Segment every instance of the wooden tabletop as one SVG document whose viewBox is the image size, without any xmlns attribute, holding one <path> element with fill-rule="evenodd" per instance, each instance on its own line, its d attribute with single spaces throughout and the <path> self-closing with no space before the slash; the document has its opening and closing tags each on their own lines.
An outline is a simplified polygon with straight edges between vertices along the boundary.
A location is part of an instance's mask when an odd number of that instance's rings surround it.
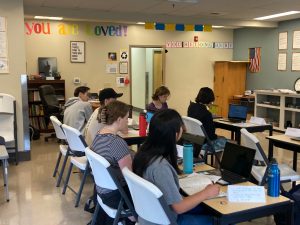
<svg viewBox="0 0 300 225">
<path fill-rule="evenodd" d="M 217 198 L 212 199 L 204 201 L 205 204 L 224 215 L 239 212 L 245 210 L 247 210 L 270 205 L 283 202 L 290 201 L 289 199 L 283 196 L 275 197 L 271 197 L 266 194 L 266 202 L 264 203 L 238 203 L 228 202 L 227 197 Z M 256 185 L 249 182 L 244 182 L 246 183 L 238 184 L 239 185 Z M 226 192 L 227 190 L 227 186 L 221 186 L 221 190 Z"/>
<path fill-rule="evenodd" d="M 300 141 L 296 141 L 291 139 L 291 137 L 284 134 L 279 135 L 267 136 L 266 138 L 270 140 L 278 141 L 286 143 L 289 143 L 295 145 L 299 145 L 300 147 Z"/>
</svg>

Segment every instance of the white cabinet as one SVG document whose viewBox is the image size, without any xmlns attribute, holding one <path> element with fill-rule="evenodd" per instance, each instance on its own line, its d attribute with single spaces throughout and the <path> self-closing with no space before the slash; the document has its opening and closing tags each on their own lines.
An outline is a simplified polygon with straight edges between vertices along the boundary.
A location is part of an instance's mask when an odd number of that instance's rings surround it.
<svg viewBox="0 0 300 225">
<path fill-rule="evenodd" d="M 268 91 L 255 91 L 255 109 L 254 116 L 265 118 L 267 122 L 273 123 L 274 129 L 280 130 L 284 131 L 287 125 L 298 128 L 300 123 L 300 94 L 288 94 L 276 92 Z"/>
</svg>

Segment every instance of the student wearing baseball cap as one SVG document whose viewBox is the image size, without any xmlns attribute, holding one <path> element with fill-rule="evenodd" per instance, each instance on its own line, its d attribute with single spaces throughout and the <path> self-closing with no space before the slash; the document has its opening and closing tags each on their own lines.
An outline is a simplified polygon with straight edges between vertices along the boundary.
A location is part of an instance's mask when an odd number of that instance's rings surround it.
<svg viewBox="0 0 300 225">
<path fill-rule="evenodd" d="M 123 96 L 123 93 L 118 93 L 112 88 L 105 88 L 101 90 L 100 89 L 99 95 L 100 107 L 95 110 L 87 123 L 84 135 L 86 141 L 89 146 L 91 145 L 98 131 L 99 131 L 104 127 L 105 123 L 105 116 L 104 118 L 105 113 L 103 110 L 104 106 L 122 96 Z"/>
</svg>

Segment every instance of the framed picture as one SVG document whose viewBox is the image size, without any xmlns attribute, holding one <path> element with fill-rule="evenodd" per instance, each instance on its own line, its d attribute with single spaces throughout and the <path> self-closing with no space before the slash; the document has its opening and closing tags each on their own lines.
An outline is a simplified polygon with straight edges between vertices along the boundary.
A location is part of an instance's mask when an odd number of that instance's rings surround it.
<svg viewBox="0 0 300 225">
<path fill-rule="evenodd" d="M 293 52 L 292 55 L 292 71 L 300 71 L 300 52 Z"/>
<path fill-rule="evenodd" d="M 85 42 L 83 41 L 71 41 L 70 44 L 70 59 L 71 63 L 85 63 Z"/>
<path fill-rule="evenodd" d="M 281 50 L 285 50 L 287 49 L 288 41 L 288 32 L 282 32 L 280 33 L 279 34 L 279 42 L 278 49 Z"/>
<path fill-rule="evenodd" d="M 119 65 L 119 73 L 122 74 L 128 74 L 128 62 L 120 62 Z"/>
<path fill-rule="evenodd" d="M 286 64 L 287 66 L 287 54 L 285 53 L 279 53 L 278 56 L 278 61 L 277 70 L 280 71 L 286 71 L 287 69 Z"/>
<path fill-rule="evenodd" d="M 293 32 L 293 49 L 300 49 L 300 31 L 298 30 L 297 30 Z"/>
</svg>

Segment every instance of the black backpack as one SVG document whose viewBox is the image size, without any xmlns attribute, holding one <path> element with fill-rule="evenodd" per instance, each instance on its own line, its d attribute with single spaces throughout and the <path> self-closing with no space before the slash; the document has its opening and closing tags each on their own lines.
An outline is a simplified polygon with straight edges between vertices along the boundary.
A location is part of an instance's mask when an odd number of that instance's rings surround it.
<svg viewBox="0 0 300 225">
<path fill-rule="evenodd" d="M 300 184 L 298 184 L 289 191 L 285 191 L 280 194 L 294 201 L 294 224 L 296 225 L 300 224 Z M 274 220 L 276 224 L 277 225 L 285 225 L 287 220 L 286 215 L 285 213 L 278 213 L 274 215 Z"/>
</svg>

